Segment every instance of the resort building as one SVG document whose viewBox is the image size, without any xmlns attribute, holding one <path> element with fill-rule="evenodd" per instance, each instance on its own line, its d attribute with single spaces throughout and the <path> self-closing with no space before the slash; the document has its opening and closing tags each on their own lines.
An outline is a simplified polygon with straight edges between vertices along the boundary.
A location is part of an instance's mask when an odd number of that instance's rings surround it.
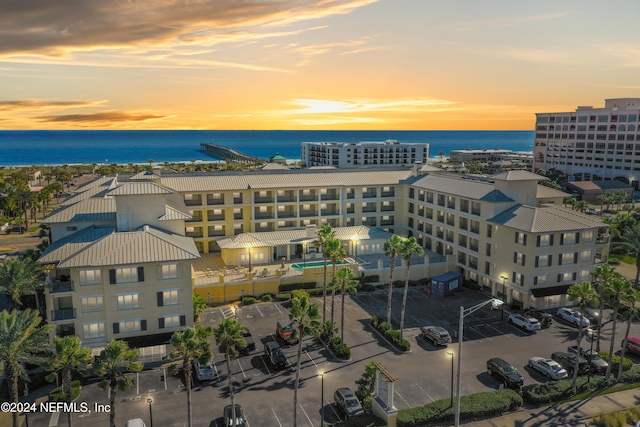
<svg viewBox="0 0 640 427">
<path fill-rule="evenodd" d="M 632 185 L 637 189 L 640 176 L 640 130 L 639 126 L 640 98 L 606 99 L 604 108 L 596 108 L 589 106 L 579 106 L 574 112 L 544 113 L 536 114 L 536 124 L 533 171 L 541 170 L 557 170 L 578 181 L 619 180 Z"/>
<path fill-rule="evenodd" d="M 382 284 L 389 280 L 389 259 L 382 255 L 384 242 L 393 234 L 412 236 L 425 248 L 425 256 L 412 261 L 412 278 L 418 280 L 453 270 L 506 301 L 528 307 L 547 308 L 568 304 L 566 293 L 570 284 L 589 279 L 593 266 L 608 260 L 608 227 L 595 217 L 562 208 L 562 201 L 567 194 L 538 184 L 540 176 L 527 171 L 511 171 L 484 178 L 445 173 L 417 164 L 411 167 L 281 170 L 179 174 L 159 172 L 100 179 L 82 188 L 45 221 L 51 226 L 53 243 L 40 260 L 50 269 L 51 285 L 47 293 L 47 305 L 53 309 L 48 320 L 60 327 L 73 327 L 83 341 L 119 338 L 126 334 L 154 334 L 192 324 L 190 300 L 193 291 L 212 303 L 236 300 L 242 296 L 277 292 L 280 285 L 309 282 L 322 286 L 322 255 L 314 244 L 318 228 L 329 223 L 346 247 L 347 257 L 342 263 L 362 276 L 376 277 Z M 398 259 L 397 272 L 403 272 L 403 261 Z"/>
<path fill-rule="evenodd" d="M 490 162 L 498 164 L 503 163 L 512 167 L 516 167 L 520 166 L 530 168 L 533 162 L 533 152 L 515 152 L 511 150 L 495 149 L 465 149 L 463 150 L 451 150 L 449 155 L 452 162 L 463 163 L 486 163 Z"/>
<path fill-rule="evenodd" d="M 342 168 L 376 165 L 409 165 L 417 162 L 426 164 L 429 156 L 429 143 L 401 143 L 395 140 L 389 140 L 382 142 L 361 142 L 357 143 L 343 142 L 301 142 L 301 159 L 307 167 L 320 166 L 331 166 Z"/>
</svg>

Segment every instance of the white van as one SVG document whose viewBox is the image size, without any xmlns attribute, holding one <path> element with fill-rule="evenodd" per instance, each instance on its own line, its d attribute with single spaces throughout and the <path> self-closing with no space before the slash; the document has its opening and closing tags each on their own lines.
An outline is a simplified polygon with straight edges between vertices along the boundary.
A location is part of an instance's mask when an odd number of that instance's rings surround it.
<svg viewBox="0 0 640 427">
<path fill-rule="evenodd" d="M 125 427 L 146 427 L 146 425 L 142 419 L 138 418 L 134 419 L 132 419 L 127 421 L 125 425 Z"/>
</svg>

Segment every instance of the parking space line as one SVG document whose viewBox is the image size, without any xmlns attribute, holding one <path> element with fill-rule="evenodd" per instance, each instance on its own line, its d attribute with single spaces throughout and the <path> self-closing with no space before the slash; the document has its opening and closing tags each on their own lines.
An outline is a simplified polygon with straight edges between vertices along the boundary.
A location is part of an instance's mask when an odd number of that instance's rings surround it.
<svg viewBox="0 0 640 427">
<path fill-rule="evenodd" d="M 433 402 L 436 400 L 428 393 L 417 383 L 415 383 L 418 388 Z"/>
<path fill-rule="evenodd" d="M 400 394 L 396 389 L 395 392 L 406 405 L 410 408 L 412 407 Z"/>
<path fill-rule="evenodd" d="M 223 311 L 221 307 L 220 310 L 220 311 L 224 319 L 228 318 L 227 317 L 224 310 Z"/>
<path fill-rule="evenodd" d="M 335 414 L 338 419 L 342 421 L 342 419 L 338 413 L 334 408 L 333 404 L 328 400 L 327 399 L 327 403 L 328 403 L 330 408 L 331 408 L 333 413 Z"/>
<path fill-rule="evenodd" d="M 164 384 L 165 391 L 167 391 L 167 383 L 166 368 L 163 368 L 163 372 Z"/>
<path fill-rule="evenodd" d="M 237 363 L 238 361 L 238 365 L 239 365 L 244 378 L 246 379 L 247 378 L 244 370 L 242 367 L 241 362 L 240 364 L 240 359 L 236 359 Z"/>
<path fill-rule="evenodd" d="M 273 408 L 271 408 L 273 414 L 276 419 L 277 422 L 280 427 L 282 427 L 282 425 L 279 420 Z"/>
<path fill-rule="evenodd" d="M 491 339 L 476 329 L 472 327 L 468 328 L 470 329 L 477 333 L 488 340 L 491 341 Z"/>
<path fill-rule="evenodd" d="M 257 306 L 255 306 L 256 310 L 260 313 L 261 317 L 264 317 L 263 313 L 261 312 Z"/>
<path fill-rule="evenodd" d="M 315 362 L 314 360 L 309 354 L 306 350 L 305 348 L 304 351 L 306 355 L 307 355 L 314 365 L 316 367 L 318 366 Z"/>
<path fill-rule="evenodd" d="M 280 309 L 278 304 L 274 304 L 274 305 L 281 315 L 282 314 L 284 313 L 280 310 Z"/>
<path fill-rule="evenodd" d="M 264 366 L 265 366 L 265 370 L 266 369 L 268 374 L 272 374 L 271 373 L 265 361 L 264 360 L 263 356 L 260 356 L 260 360 L 262 361 Z"/>
<path fill-rule="evenodd" d="M 503 336 L 507 336 L 505 337 L 511 338 L 511 334 L 506 334 L 491 325 L 486 325 L 491 328 L 502 335 Z"/>
<path fill-rule="evenodd" d="M 315 427 L 314 423 L 313 423 L 308 415 L 301 404 L 299 402 L 298 404 L 299 406 L 302 410 L 304 414 L 307 418 L 311 426 L 311 427 Z"/>
<path fill-rule="evenodd" d="M 216 366 L 217 365 L 213 364 L 214 370 L 218 379 L 218 383 L 220 381 L 220 377 Z"/>
</svg>

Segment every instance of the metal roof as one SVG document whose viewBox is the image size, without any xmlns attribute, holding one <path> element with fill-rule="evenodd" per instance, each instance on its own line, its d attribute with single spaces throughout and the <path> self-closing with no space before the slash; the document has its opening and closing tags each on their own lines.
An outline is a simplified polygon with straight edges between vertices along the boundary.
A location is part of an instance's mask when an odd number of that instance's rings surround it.
<svg viewBox="0 0 640 427">
<path fill-rule="evenodd" d="M 112 198 L 107 198 L 91 197 L 68 206 L 63 206 L 49 214 L 42 222 L 46 224 L 74 222 L 101 221 L 116 221 L 116 212 L 115 200 Z"/>
<path fill-rule="evenodd" d="M 607 225 L 594 217 L 569 210 L 553 205 L 548 205 L 538 208 L 521 205 L 516 205 L 487 221 L 504 225 L 518 230 L 537 233 L 567 231 L 579 230 L 606 227 Z"/>
<path fill-rule="evenodd" d="M 431 174 L 423 177 L 412 183 L 412 186 L 432 191 L 437 191 L 441 193 L 446 193 L 461 197 L 478 200 L 482 200 L 486 196 L 494 191 L 494 185 L 485 181 L 481 181 L 472 179 L 464 179 L 458 176 L 446 176 L 442 174 Z"/>
<path fill-rule="evenodd" d="M 193 216 L 178 210 L 168 205 L 165 205 L 165 214 L 157 218 L 162 221 L 169 220 L 178 220 L 182 219 L 184 220 L 188 220 L 193 218 Z"/>
<path fill-rule="evenodd" d="M 108 193 L 108 195 L 113 196 L 145 195 L 164 194 L 170 194 L 172 190 L 153 182 L 127 182 L 120 185 L 116 188 Z"/>
<path fill-rule="evenodd" d="M 152 172 L 148 171 L 142 171 L 130 177 L 129 180 L 135 181 L 136 180 L 147 180 L 158 179 L 161 177 L 160 176 Z"/>
<path fill-rule="evenodd" d="M 115 228 L 96 228 L 91 226 L 66 237 L 56 241 L 50 245 L 39 259 L 40 264 L 58 263 L 61 260 L 65 259 L 71 256 L 97 240 L 102 238 L 107 235 L 115 232 Z"/>
<path fill-rule="evenodd" d="M 542 176 L 525 170 L 510 170 L 501 173 L 490 176 L 490 179 L 496 180 L 507 181 L 537 181 L 546 178 Z"/>
</svg>

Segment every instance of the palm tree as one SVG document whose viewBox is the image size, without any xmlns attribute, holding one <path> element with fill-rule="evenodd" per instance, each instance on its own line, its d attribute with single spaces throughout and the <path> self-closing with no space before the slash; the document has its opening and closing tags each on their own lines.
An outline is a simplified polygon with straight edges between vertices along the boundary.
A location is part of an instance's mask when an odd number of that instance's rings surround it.
<svg viewBox="0 0 640 427">
<path fill-rule="evenodd" d="M 440 158 L 440 163 L 443 163 L 445 155 L 445 152 L 441 151 L 437 153 Z"/>
<path fill-rule="evenodd" d="M 46 358 L 41 355 L 44 349 L 48 349 L 49 343 L 48 327 L 40 327 L 42 319 L 37 312 L 28 309 L 23 311 L 14 310 L 9 314 L 5 309 L 0 314 L 0 370 L 7 380 L 10 401 L 17 404 L 19 400 L 19 392 L 18 383 L 19 377 L 28 380 L 27 372 L 24 365 L 28 363 L 33 364 L 42 364 Z M 19 427 L 18 417 L 19 413 L 15 410 L 12 414 L 13 420 L 13 427 Z"/>
<path fill-rule="evenodd" d="M 234 399 L 234 392 L 232 380 L 230 358 L 236 356 L 240 348 L 244 348 L 246 346 L 246 342 L 243 336 L 243 329 L 240 323 L 236 319 L 228 318 L 220 323 L 218 327 L 214 329 L 213 333 L 217 343 L 220 347 L 225 349 L 228 377 L 228 384 L 231 400 L 233 426 L 235 425 L 236 419 Z"/>
<path fill-rule="evenodd" d="M 326 246 L 328 241 L 335 238 L 335 230 L 332 229 L 331 225 L 327 224 L 321 227 L 317 232 L 317 236 L 313 243 L 317 250 L 321 251 L 323 255 L 324 266 L 323 269 L 323 324 L 326 320 L 326 305 L 327 283 L 327 259 Z"/>
<path fill-rule="evenodd" d="M 567 208 L 565 207 L 568 205 L 572 206 L 575 205 L 576 201 L 576 199 L 570 196 L 567 196 L 563 198 L 563 207 Z"/>
<path fill-rule="evenodd" d="M 79 367 L 90 363 L 92 359 L 92 353 L 90 348 L 81 348 L 81 341 L 79 337 L 75 336 L 54 337 L 54 351 L 51 358 L 49 358 L 45 364 L 45 369 L 52 372 L 45 378 L 50 382 L 57 380 L 59 373 L 62 377 L 62 388 L 65 398 L 65 402 L 72 403 L 72 373 L 76 372 L 84 375 L 85 371 Z M 72 427 L 71 411 L 67 411 L 67 416 L 68 426 Z"/>
<path fill-rule="evenodd" d="M 579 200 L 581 201 L 577 201 L 573 206 L 573 210 L 578 211 L 576 212 L 584 213 L 588 206 L 588 202 L 584 200 Z"/>
<path fill-rule="evenodd" d="M 581 349 L 581 341 L 583 329 L 582 320 L 584 317 L 583 313 L 588 304 L 595 304 L 597 300 L 598 295 L 590 282 L 585 281 L 581 283 L 571 286 L 568 291 L 569 301 L 578 301 L 580 320 L 578 323 L 579 330 L 577 340 L 577 349 Z M 576 394 L 577 390 L 577 379 L 579 367 L 579 362 L 580 358 L 576 357 L 575 365 L 573 371 L 572 385 L 573 393 Z"/>
<path fill-rule="evenodd" d="M 419 245 L 414 237 L 409 237 L 411 238 L 403 239 L 401 247 L 399 252 L 407 263 L 407 269 L 401 310 L 400 331 L 400 337 L 402 341 L 403 335 L 404 321 L 409 282 L 410 278 L 411 261 L 414 254 L 420 256 L 424 255 L 424 249 Z"/>
<path fill-rule="evenodd" d="M 393 281 L 393 276 L 397 257 L 402 247 L 402 240 L 398 235 L 393 235 L 390 239 L 385 242 L 383 248 L 383 254 L 390 257 L 390 273 L 388 294 L 387 311 L 387 323 L 391 324 L 392 301 Z"/>
<path fill-rule="evenodd" d="M 294 389 L 294 410 L 293 414 L 294 422 L 294 427 L 297 427 L 297 416 L 298 396 L 299 380 L 300 374 L 302 346 L 303 338 L 307 335 L 315 335 L 319 329 L 320 325 L 318 319 L 320 318 L 319 307 L 315 304 L 311 303 L 309 297 L 303 296 L 298 298 L 294 298 L 290 309 L 289 318 L 296 334 L 298 339 L 298 348 L 296 374 Z"/>
<path fill-rule="evenodd" d="M 4 261 L 0 266 L 0 292 L 6 294 L 12 302 L 12 306 L 17 309 L 21 308 L 23 304 L 22 299 L 23 295 L 35 295 L 38 306 L 38 290 L 43 285 L 39 278 L 42 270 L 39 264 L 30 257 L 10 259 Z"/>
<path fill-rule="evenodd" d="M 102 378 L 99 387 L 104 390 L 109 386 L 110 394 L 110 427 L 116 427 L 115 420 L 115 398 L 117 390 L 124 391 L 134 386 L 135 384 L 134 380 L 126 375 L 128 372 L 140 372 L 144 365 L 139 361 L 140 355 L 138 349 L 130 349 L 125 341 L 117 340 L 111 340 L 102 351 L 93 365 L 93 369 L 96 375 Z"/>
<path fill-rule="evenodd" d="M 336 271 L 338 261 L 343 261 L 347 256 L 346 252 L 346 248 L 344 244 L 337 238 L 333 238 L 327 241 L 326 248 L 327 257 L 331 260 L 333 269 L 332 274 L 332 284 L 335 285 Z M 334 322 L 334 315 L 335 289 L 332 285 L 331 302 L 331 324 L 335 323 Z"/>
<path fill-rule="evenodd" d="M 612 332 L 609 353 L 608 366 L 605 374 L 608 386 L 611 382 L 610 377 L 614 352 L 614 347 L 616 332 L 618 312 L 623 305 L 622 301 L 626 298 L 629 298 L 633 290 L 629 281 L 621 276 L 615 278 L 605 285 L 605 293 L 609 304 L 614 310 L 613 315 Z"/>
<path fill-rule="evenodd" d="M 201 295 L 194 293 L 192 297 L 193 302 L 194 322 L 200 322 L 200 316 L 205 312 L 208 307 L 207 301 Z"/>
<path fill-rule="evenodd" d="M 615 278 L 621 277 L 620 273 L 616 271 L 609 264 L 603 264 L 605 265 L 595 267 L 592 274 L 592 284 L 595 285 L 598 295 L 598 300 L 599 318 L 603 320 L 603 312 L 606 300 L 605 296 L 606 284 Z M 600 339 L 602 324 L 601 320 L 598 324 L 598 329 L 596 345 L 596 351 L 600 352 Z"/>
<path fill-rule="evenodd" d="M 627 344 L 627 340 L 630 333 L 630 328 L 633 320 L 640 316 L 640 307 L 635 306 L 640 299 L 640 291 L 634 290 L 634 291 L 624 295 L 622 301 L 627 310 L 622 317 L 626 320 L 626 329 L 622 345 L 619 367 L 618 365 L 617 381 L 620 382 L 623 371 L 623 362 L 625 355 Z"/>
<path fill-rule="evenodd" d="M 627 251 L 628 253 L 636 258 L 636 274 L 635 283 L 637 287 L 640 282 L 640 223 L 637 223 L 631 227 L 626 229 L 620 237 L 620 241 L 613 245 L 613 249 L 621 249 Z"/>
<path fill-rule="evenodd" d="M 170 356 L 182 360 L 182 367 L 186 383 L 188 416 L 187 418 L 188 426 L 192 427 L 191 396 L 192 364 L 194 360 L 205 363 L 212 358 L 212 353 L 209 339 L 212 335 L 212 328 L 204 326 L 198 325 L 193 328 L 187 328 L 183 331 L 174 333 L 170 340 L 170 344 L 175 348 Z"/>
<path fill-rule="evenodd" d="M 341 340 L 344 344 L 344 327 L 345 297 L 347 293 L 351 293 L 355 290 L 358 283 L 355 279 L 355 275 L 352 269 L 348 267 L 341 267 L 337 272 L 336 276 L 337 282 L 337 286 L 341 288 L 342 301 L 341 308 Z"/>
</svg>

